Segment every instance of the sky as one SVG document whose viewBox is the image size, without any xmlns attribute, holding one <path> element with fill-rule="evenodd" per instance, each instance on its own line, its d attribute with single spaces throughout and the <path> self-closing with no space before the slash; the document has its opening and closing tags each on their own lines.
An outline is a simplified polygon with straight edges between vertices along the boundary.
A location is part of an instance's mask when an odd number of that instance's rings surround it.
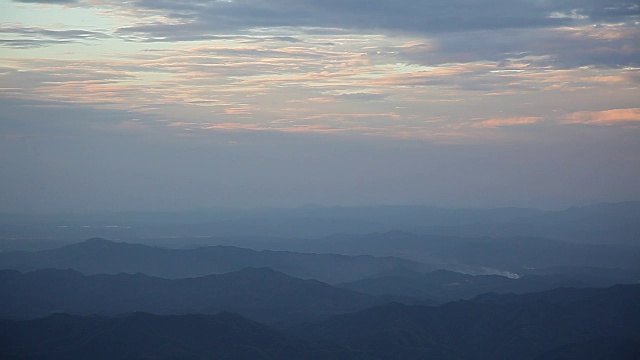
<svg viewBox="0 0 640 360">
<path fill-rule="evenodd" d="M 640 200 L 640 1 L 616 0 L 147 0 L 0 0 L 0 212 L 78 212 L 135 210 L 178 210 L 225 207 L 291 207 L 309 204 L 353 206 L 419 204 L 450 207 L 493 207 L 508 206 L 556 208 L 610 201 Z"/>
</svg>

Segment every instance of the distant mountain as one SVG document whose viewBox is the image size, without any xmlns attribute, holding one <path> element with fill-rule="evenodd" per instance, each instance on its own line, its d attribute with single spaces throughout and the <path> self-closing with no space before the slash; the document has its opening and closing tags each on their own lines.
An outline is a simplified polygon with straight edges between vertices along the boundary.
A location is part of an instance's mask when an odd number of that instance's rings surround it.
<svg viewBox="0 0 640 360">
<path fill-rule="evenodd" d="M 29 321 L 0 321 L 0 359 L 27 359 L 50 360 L 59 359 L 78 360 L 91 359 L 95 360 L 172 359 L 275 360 L 307 359 L 312 360 L 362 360 L 367 359 L 353 351 L 338 347 L 313 345 L 231 313 L 212 315 L 159 316 L 143 313 L 136 313 L 130 315 L 110 318 L 102 317 L 84 317 L 62 314 Z"/>
<path fill-rule="evenodd" d="M 289 238 L 316 238 L 338 233 L 364 234 L 374 232 L 384 232 L 397 229 L 410 230 L 424 226 L 455 226 L 467 224 L 498 223 L 542 213 L 538 210 L 511 208 L 485 209 L 449 209 L 425 206 L 377 206 L 347 207 L 343 206 L 323 207 L 311 207 L 258 209 L 246 210 L 220 209 L 176 212 L 117 212 L 86 214 L 12 214 L 0 213 L 0 237 L 25 238 L 64 238 L 85 239 L 91 237 L 102 237 L 124 239 L 138 239 L 158 237 L 173 238 L 207 236 L 229 237 L 246 236 L 265 236 Z"/>
<path fill-rule="evenodd" d="M 216 246 L 194 249 L 167 249 L 138 244 L 120 243 L 98 238 L 94 238 L 83 242 L 55 249 L 30 252 L 13 252 L 0 254 L 0 268 L 28 271 L 48 268 L 73 269 L 88 274 L 143 273 L 149 275 L 170 278 L 183 278 L 235 271 L 248 267 L 269 267 L 298 278 L 312 278 L 331 283 L 353 281 L 400 268 L 406 268 L 418 271 L 434 270 L 433 266 L 398 258 L 390 257 L 350 256 L 330 254 L 314 254 L 279 251 L 258 251 L 228 246 Z"/>
<path fill-rule="evenodd" d="M 379 295 L 383 294 L 424 298 L 442 302 L 464 299 L 470 299 L 478 295 L 489 292 L 500 293 L 530 293 L 554 289 L 560 287 L 591 287 L 610 286 L 616 284 L 616 280 L 596 276 L 581 274 L 564 275 L 560 274 L 538 275 L 528 275 L 516 279 L 497 275 L 470 275 L 444 270 L 437 270 L 429 273 L 420 273 L 406 271 L 402 274 L 374 277 L 353 282 L 338 284 L 339 286 L 364 293 Z M 638 283 L 640 279 L 639 275 L 629 283 Z"/>
<path fill-rule="evenodd" d="M 57 248 L 77 242 L 72 240 L 66 239 L 4 239 L 0 238 L 0 253 L 16 251 L 34 251 L 52 249 Z"/>
<path fill-rule="evenodd" d="M 254 237 L 313 238 L 324 237 L 334 234 L 366 234 L 376 232 L 382 233 L 397 230 L 422 234 L 473 237 L 505 237 L 521 236 L 549 238 L 582 243 L 612 243 L 640 245 L 640 201 L 630 201 L 618 203 L 607 203 L 556 211 L 546 211 L 510 207 L 490 209 L 451 209 L 425 206 L 313 207 L 236 210 L 226 209 L 174 212 L 120 212 L 85 214 L 43 214 L 21 215 L 0 213 L 0 237 L 30 239 L 36 238 L 83 239 L 95 236 L 128 240 L 158 238 L 174 238 L 178 243 L 180 238 L 225 237 Z"/>
<path fill-rule="evenodd" d="M 497 236 L 502 237 L 525 236 L 550 238 L 579 243 L 624 244 L 640 246 L 640 201 L 630 201 L 630 202 L 598 204 L 584 207 L 573 207 L 560 211 L 549 211 L 511 219 L 500 223 L 469 223 L 452 226 L 447 224 L 433 225 L 426 225 L 412 230 L 419 233 L 458 236 Z"/>
<path fill-rule="evenodd" d="M 329 285 L 316 280 L 301 280 L 267 268 L 247 268 L 236 272 L 202 277 L 170 280 L 139 274 L 97 275 L 87 276 L 72 270 L 40 270 L 24 274 L 14 270 L 0 270 L 0 317 L 19 319 L 42 317 L 56 312 L 109 315 L 141 311 L 158 314 L 215 313 L 222 311 L 238 312 L 255 320 L 272 323 L 279 321 L 297 321 L 321 318 L 330 315 L 349 312 L 389 302 L 389 297 L 376 297 Z"/>
<path fill-rule="evenodd" d="M 563 266 L 568 267 L 591 267 L 614 268 L 640 270 L 640 247 L 635 246 L 611 244 L 579 244 L 550 239 L 531 237 L 476 237 L 470 238 L 439 235 L 423 235 L 397 231 L 382 233 L 375 233 L 364 235 L 335 235 L 324 238 L 299 242 L 290 245 L 293 250 L 311 252 L 351 254 L 364 254 L 376 256 L 389 255 L 427 263 L 436 264 L 447 269 L 481 273 L 483 267 L 489 273 L 500 273 L 495 270 L 507 270 L 518 273 L 527 272 L 532 269 Z"/>
<path fill-rule="evenodd" d="M 548 292 L 510 296 L 492 295 L 493 301 L 464 301 L 448 303 L 437 307 L 390 304 L 350 314 L 336 316 L 324 322 L 304 325 L 291 330 L 291 333 L 316 341 L 329 341 L 358 350 L 376 359 L 388 360 L 437 359 L 533 359 L 544 354 L 551 354 L 564 346 L 593 341 L 603 337 L 626 338 L 633 339 L 625 353 L 638 353 L 638 348 L 632 349 L 640 338 L 640 285 L 618 285 L 604 289 L 560 289 Z"/>
</svg>

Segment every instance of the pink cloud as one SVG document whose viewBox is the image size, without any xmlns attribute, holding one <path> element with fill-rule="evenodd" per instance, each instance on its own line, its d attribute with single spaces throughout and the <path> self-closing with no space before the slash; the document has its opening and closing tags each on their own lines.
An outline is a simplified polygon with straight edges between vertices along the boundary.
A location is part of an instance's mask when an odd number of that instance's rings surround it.
<svg viewBox="0 0 640 360">
<path fill-rule="evenodd" d="M 227 108 L 224 110 L 224 114 L 231 115 L 251 115 L 252 113 L 250 110 L 244 107 L 229 107 L 231 108 Z"/>
<path fill-rule="evenodd" d="M 508 126 L 521 125 L 525 125 L 537 123 L 541 118 L 537 117 L 512 117 L 508 118 L 499 118 L 489 119 L 477 122 L 474 122 L 471 126 L 478 128 L 490 128 Z"/>
<path fill-rule="evenodd" d="M 251 130 L 255 131 L 268 130 L 268 129 L 260 125 L 256 124 L 242 123 L 237 123 L 230 122 L 226 123 L 222 123 L 206 126 L 202 129 L 213 130 L 225 130 L 232 131 Z"/>
<path fill-rule="evenodd" d="M 582 111 L 569 114 L 564 122 L 574 124 L 608 125 L 625 124 L 629 123 L 640 122 L 640 108 L 628 108 L 626 109 L 615 109 L 600 111 Z"/>
</svg>

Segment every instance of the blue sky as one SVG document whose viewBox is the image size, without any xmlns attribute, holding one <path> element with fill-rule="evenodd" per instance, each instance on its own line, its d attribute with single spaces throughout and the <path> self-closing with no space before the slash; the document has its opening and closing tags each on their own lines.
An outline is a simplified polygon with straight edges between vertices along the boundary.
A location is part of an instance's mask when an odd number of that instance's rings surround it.
<svg viewBox="0 0 640 360">
<path fill-rule="evenodd" d="M 621 0 L 501 0 L 363 1 L 359 0 L 111 1 L 18 1 L 0 0 L 0 211 L 75 211 L 217 207 L 295 206 L 310 203 L 350 205 L 385 204 L 423 204 L 445 206 L 513 206 L 556 207 L 640 198 L 640 2 Z"/>
</svg>

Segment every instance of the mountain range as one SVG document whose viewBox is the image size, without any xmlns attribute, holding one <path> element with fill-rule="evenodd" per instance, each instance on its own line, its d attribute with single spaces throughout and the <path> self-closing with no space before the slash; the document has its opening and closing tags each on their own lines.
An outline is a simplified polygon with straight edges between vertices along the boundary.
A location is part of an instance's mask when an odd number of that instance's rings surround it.
<svg viewBox="0 0 640 360">
<path fill-rule="evenodd" d="M 530 293 L 550 290 L 561 287 L 577 287 L 577 288 L 610 286 L 619 283 L 628 283 L 633 284 L 640 283 L 640 274 L 634 275 L 625 273 L 607 276 L 608 272 L 604 270 L 593 270 L 591 274 L 587 273 L 563 274 L 559 268 L 557 273 L 541 275 L 527 275 L 516 278 L 497 275 L 471 275 L 445 270 L 437 270 L 432 272 L 420 273 L 407 270 L 393 274 L 378 276 L 347 283 L 337 284 L 339 286 L 360 292 L 375 295 L 384 295 L 407 296 L 433 300 L 439 302 L 445 302 L 463 299 L 470 299 L 484 293 Z M 623 274 L 629 275 L 624 279 Z"/>
<path fill-rule="evenodd" d="M 84 239 L 92 237 L 106 237 L 134 242 L 152 238 L 170 238 L 176 240 L 191 237 L 193 242 L 202 243 L 202 237 L 233 238 L 239 237 L 304 238 L 321 238 L 336 234 L 356 234 L 361 235 L 377 232 L 382 233 L 397 230 L 424 235 L 442 235 L 468 237 L 527 237 L 548 238 L 580 243 L 594 243 L 640 245 L 640 200 L 615 203 L 604 203 L 558 210 L 542 210 L 508 207 L 488 209 L 453 209 L 423 206 L 390 206 L 334 207 L 312 206 L 293 208 L 278 208 L 243 210 L 225 209 L 214 209 L 178 212 L 120 212 L 81 214 L 16 214 L 0 213 L 0 238 L 38 239 Z"/>
<path fill-rule="evenodd" d="M 171 280 L 140 274 L 95 275 L 87 276 L 73 270 L 40 270 L 23 274 L 14 270 L 0 270 L 0 318 L 28 319 L 46 316 L 55 313 L 114 315 L 139 311 L 160 314 L 180 314 L 195 313 L 214 314 L 224 310 L 242 314 L 255 320 L 268 323 L 310 320 L 380 305 L 392 300 L 404 300 L 413 303 L 432 303 L 427 301 L 417 301 L 409 298 L 374 296 L 334 286 L 315 280 L 301 280 L 267 268 L 248 268 L 225 274 Z"/>
<path fill-rule="evenodd" d="M 337 235 L 317 240 L 301 240 L 285 244 L 274 242 L 261 245 L 277 250 L 258 250 L 220 245 L 191 249 L 176 249 L 140 244 L 117 242 L 96 238 L 58 248 L 38 251 L 17 251 L 0 253 L 0 268 L 15 269 L 22 271 L 51 268 L 74 269 L 86 274 L 140 273 L 167 278 L 193 277 L 235 271 L 248 267 L 269 267 L 298 278 L 312 278 L 331 283 L 351 282 L 401 271 L 426 272 L 440 268 L 478 275 L 486 274 L 513 275 L 575 274 L 579 273 L 608 278 L 617 282 L 637 281 L 640 274 L 640 247 L 614 244 L 581 244 L 541 238 L 469 238 L 421 235 L 396 231 L 363 235 Z"/>
<path fill-rule="evenodd" d="M 623 343 L 631 342 L 630 352 L 619 359 L 633 359 L 639 354 L 640 326 L 640 285 L 618 285 L 602 289 L 576 289 L 562 288 L 540 293 L 516 295 L 491 295 L 468 301 L 451 302 L 437 307 L 423 306 L 410 306 L 394 303 L 345 315 L 339 315 L 320 323 L 303 325 L 293 329 L 290 333 L 315 341 L 326 341 L 362 351 L 377 359 L 525 359 L 548 358 L 566 351 L 580 351 L 589 346 L 595 350 L 584 359 L 598 359 L 610 344 L 604 344 L 601 349 L 597 343 L 599 338 L 612 338 Z"/>
<path fill-rule="evenodd" d="M 512 208 L 486 209 L 446 209 L 417 206 L 337 207 L 309 206 L 295 209 L 209 210 L 179 213 L 117 213 L 61 215 L 0 215 L 0 359 L 177 359 L 490 360 L 571 360 L 640 360 L 640 202 L 624 202 L 548 211 Z M 97 238 L 80 241 L 84 237 L 108 235 L 118 242 Z"/>
<path fill-rule="evenodd" d="M 278 330 L 256 323 L 234 314 L 161 316 L 141 313 L 112 317 L 59 314 L 28 321 L 0 320 L 0 357 L 10 359 L 253 359 L 415 360 L 422 359 L 445 360 L 533 359 L 538 360 L 573 359 L 589 360 L 602 359 L 636 360 L 640 354 L 640 285 L 617 285 L 609 288 L 593 289 L 575 289 L 563 288 L 534 294 L 508 295 L 489 294 L 472 300 L 453 302 L 435 307 L 392 303 L 352 313 L 335 316 L 327 320 L 296 325 Z"/>
<path fill-rule="evenodd" d="M 376 256 L 393 256 L 430 264 L 451 270 L 475 273 L 499 273 L 507 271 L 519 274 L 527 273 L 532 270 L 551 267 L 591 267 L 624 269 L 636 271 L 640 270 L 640 247 L 620 244 L 595 244 L 573 243 L 552 239 L 532 237 L 465 237 L 442 235 L 423 235 L 399 231 L 361 235 L 339 234 L 323 238 L 284 243 L 264 242 L 260 244 L 246 244 L 245 246 L 318 253 L 361 254 Z"/>
<path fill-rule="evenodd" d="M 49 317 L 27 321 L 0 320 L 0 357 L 4 359 L 55 360 L 59 359 L 78 360 L 90 359 L 101 360 L 183 359 L 262 360 L 285 360 L 298 359 L 321 360 L 363 360 L 367 358 L 347 349 L 335 346 L 321 347 L 298 339 L 232 313 L 222 313 L 215 315 L 202 315 L 160 316 L 144 313 L 136 313 L 117 317 L 84 317 L 59 313 Z"/>
<path fill-rule="evenodd" d="M 116 242 L 98 238 L 93 238 L 83 242 L 49 250 L 0 253 L 0 268 L 27 271 L 50 268 L 77 270 L 85 274 L 143 273 L 149 275 L 167 278 L 195 277 L 236 271 L 249 267 L 269 267 L 298 278 L 311 278 L 330 283 L 353 281 L 393 270 L 399 268 L 405 268 L 420 271 L 434 270 L 434 266 L 394 257 L 352 256 L 329 254 L 321 254 L 280 251 L 259 251 L 229 246 L 213 246 L 195 249 L 169 249 L 139 244 Z"/>
</svg>

